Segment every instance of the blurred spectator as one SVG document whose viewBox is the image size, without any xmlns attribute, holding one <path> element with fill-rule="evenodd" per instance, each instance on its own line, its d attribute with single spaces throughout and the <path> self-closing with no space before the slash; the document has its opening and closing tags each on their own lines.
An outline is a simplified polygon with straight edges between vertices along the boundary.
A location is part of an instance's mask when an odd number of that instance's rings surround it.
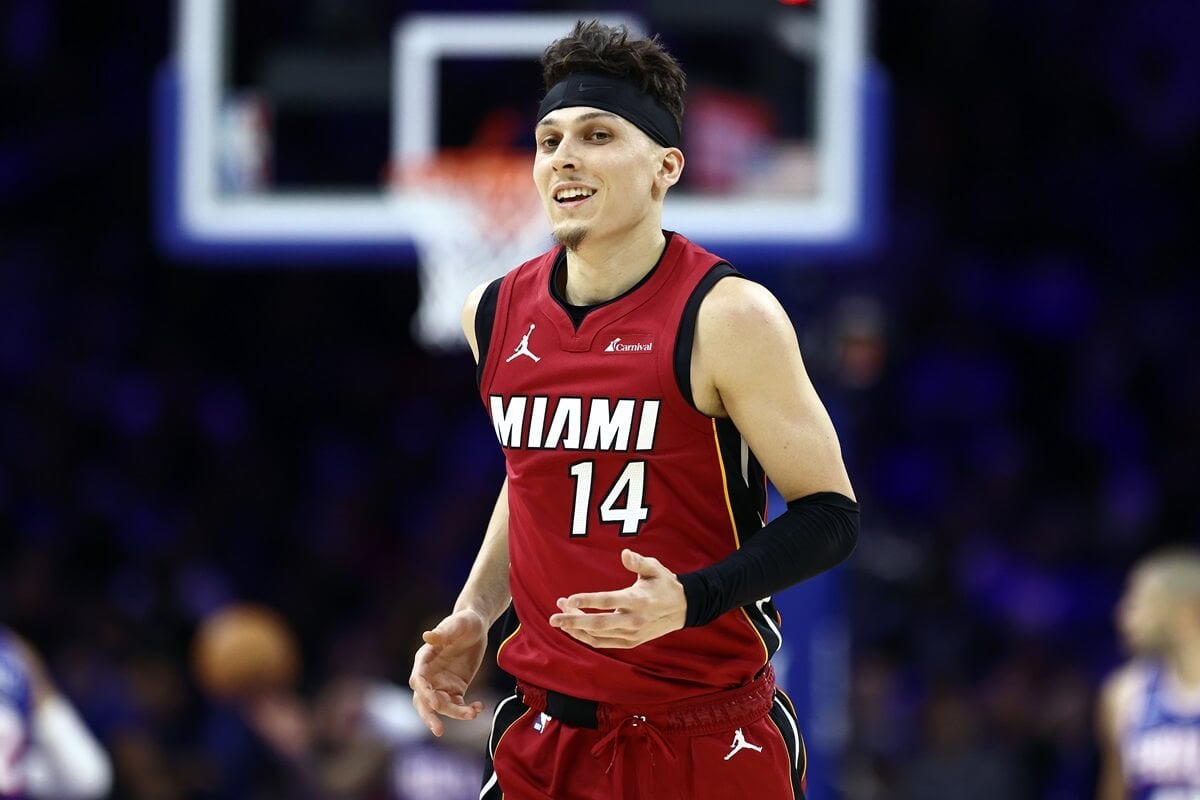
<svg viewBox="0 0 1200 800">
<path fill-rule="evenodd" d="M 86 800 L 108 796 L 112 781 L 112 770 L 109 758 L 70 702 L 58 689 L 47 672 L 40 656 L 30 644 L 8 629 L 0 627 L 0 798 L 46 798 L 50 800 Z"/>
<path fill-rule="evenodd" d="M 434 739 L 416 714 L 409 689 L 388 683 L 346 676 L 338 678 L 323 688 L 311 709 L 296 695 L 269 694 L 251 700 L 243 711 L 251 727 L 286 761 L 305 786 L 305 796 L 320 798 L 358 798 L 365 800 L 471 800 L 478 797 L 478 783 L 484 767 L 482 755 L 488 729 L 487 724 L 461 726 L 449 739 Z"/>
<path fill-rule="evenodd" d="M 953 798 L 971 797 L 977 800 L 1001 800 L 1030 796 L 1023 766 L 1007 748 L 987 739 L 975 700 L 964 686 L 949 684 L 933 688 L 926 702 L 921 726 L 922 746 L 901 773 L 899 797 L 909 800 L 949 800 Z"/>
<path fill-rule="evenodd" d="M 344 636 L 333 645 L 344 657 L 329 664 L 332 675 L 322 679 L 311 702 L 296 686 L 300 673 L 296 635 L 291 624 L 267 605 L 235 601 L 206 614 L 197 629 L 191 647 L 193 677 L 212 704 L 215 720 L 226 718 L 225 732 L 216 729 L 209 747 L 224 754 L 214 788 L 219 796 L 233 798 L 246 793 L 248 758 L 263 746 L 271 755 L 278 799 L 294 800 L 474 800 L 484 765 L 482 754 L 489 726 L 486 719 L 462 726 L 446 739 L 435 739 L 419 719 L 409 690 L 377 678 L 363 676 L 364 667 L 371 662 L 370 643 Z M 481 696 L 488 697 L 487 670 L 482 676 Z M 254 735 L 256 743 L 236 734 L 239 728 Z"/>
<path fill-rule="evenodd" d="M 1117 624 L 1133 660 L 1112 674 L 1103 685 L 1098 727 L 1103 757 L 1103 769 L 1097 795 L 1100 800 L 1121 800 L 1127 797 L 1200 797 L 1200 551 L 1193 547 L 1157 551 L 1140 560 L 1131 572 L 1127 588 L 1117 609 Z"/>
</svg>

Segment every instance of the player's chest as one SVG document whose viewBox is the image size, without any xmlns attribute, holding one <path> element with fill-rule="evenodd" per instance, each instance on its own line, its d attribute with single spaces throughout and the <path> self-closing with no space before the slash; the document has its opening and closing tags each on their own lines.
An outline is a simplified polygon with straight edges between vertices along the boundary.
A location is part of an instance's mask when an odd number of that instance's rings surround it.
<svg viewBox="0 0 1200 800">
<path fill-rule="evenodd" d="M 602 326 L 574 328 L 551 324 L 532 315 L 530 319 L 516 318 L 506 327 L 504 337 L 492 344 L 496 362 L 491 391 L 507 394 L 598 396 L 644 396 L 659 393 L 664 358 L 674 342 L 658 321 L 635 319 Z"/>
</svg>

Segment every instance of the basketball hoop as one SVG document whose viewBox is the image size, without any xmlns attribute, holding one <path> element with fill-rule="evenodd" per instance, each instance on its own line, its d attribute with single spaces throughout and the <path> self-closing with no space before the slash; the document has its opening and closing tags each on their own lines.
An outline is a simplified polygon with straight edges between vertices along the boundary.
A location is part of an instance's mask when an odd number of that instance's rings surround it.
<svg viewBox="0 0 1200 800">
<path fill-rule="evenodd" d="M 389 183 L 397 198 L 412 201 L 404 204 L 406 212 L 415 215 L 414 240 L 418 251 L 421 293 L 413 334 L 429 349 L 444 350 L 462 346 L 461 307 L 470 291 L 545 250 L 549 245 L 549 226 L 531 178 L 532 160 L 530 154 L 506 149 L 473 148 L 441 151 L 431 158 L 392 165 Z"/>
</svg>

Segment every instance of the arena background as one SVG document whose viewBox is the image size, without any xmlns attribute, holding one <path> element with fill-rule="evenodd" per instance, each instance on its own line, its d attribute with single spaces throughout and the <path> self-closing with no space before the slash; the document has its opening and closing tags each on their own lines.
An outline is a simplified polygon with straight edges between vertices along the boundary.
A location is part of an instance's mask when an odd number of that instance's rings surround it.
<svg viewBox="0 0 1200 800">
<path fill-rule="evenodd" d="M 1188 0 L 1139 2 L 871 2 L 870 50 L 888 77 L 886 224 L 872 248 L 827 257 L 781 257 L 760 274 L 792 311 L 816 385 L 837 419 L 864 514 L 859 551 L 839 573 L 850 639 L 845 739 L 834 766 L 814 778 L 824 798 L 1088 798 L 1096 770 L 1090 720 L 1096 682 L 1119 658 L 1110 616 L 1128 564 L 1152 545 L 1200 539 L 1195 493 L 1200 416 L 1194 187 L 1200 177 L 1200 57 L 1191 42 L 1200 8 Z M 139 0 L 104 9 L 52 0 L 13 0 L 2 8 L 4 111 L 0 134 L 0 618 L 40 645 L 56 677 L 114 756 L 118 798 L 284 798 L 287 772 L 230 710 L 204 699 L 187 670 L 188 643 L 202 614 L 234 597 L 271 604 L 295 624 L 304 648 L 306 693 L 350 670 L 404 681 L 420 625 L 449 606 L 471 559 L 502 468 L 465 353 L 429 354 L 410 334 L 419 288 L 410 262 L 314 260 L 201 266 L 170 255 L 155 232 L 154 83 L 173 46 L 171 4 Z M 263 4 L 257 24 L 267 31 L 285 13 L 311 24 L 338 20 L 342 4 Z"/>
</svg>

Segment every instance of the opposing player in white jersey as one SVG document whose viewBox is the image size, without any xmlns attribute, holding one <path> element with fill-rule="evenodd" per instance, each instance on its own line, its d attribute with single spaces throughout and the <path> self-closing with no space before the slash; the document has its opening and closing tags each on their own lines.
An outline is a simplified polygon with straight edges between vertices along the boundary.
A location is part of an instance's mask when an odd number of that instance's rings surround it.
<svg viewBox="0 0 1200 800">
<path fill-rule="evenodd" d="M 83 800 L 109 796 L 111 784 L 111 766 L 107 755 L 66 698 L 55 688 L 39 656 L 28 643 L 4 627 L 0 627 L 0 798 L 7 800 L 49 798 L 60 800 Z"/>
<path fill-rule="evenodd" d="M 1200 800 L 1200 549 L 1177 548 L 1153 553 L 1135 565 L 1117 611 L 1117 625 L 1134 659 L 1113 673 L 1102 687 L 1098 725 L 1103 760 L 1097 795 L 1098 800 Z"/>
</svg>

